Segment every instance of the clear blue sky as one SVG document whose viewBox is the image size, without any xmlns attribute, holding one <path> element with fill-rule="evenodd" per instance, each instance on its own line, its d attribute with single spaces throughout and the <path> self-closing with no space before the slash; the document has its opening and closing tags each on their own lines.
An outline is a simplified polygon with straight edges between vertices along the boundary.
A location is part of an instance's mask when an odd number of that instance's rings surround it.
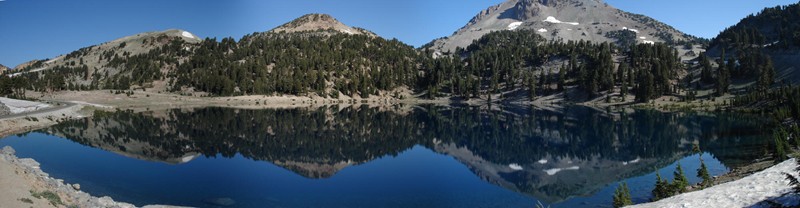
<svg viewBox="0 0 800 208">
<path fill-rule="evenodd" d="M 201 37 L 233 37 L 237 39 L 253 32 L 266 31 L 307 13 L 328 13 L 348 25 L 366 28 L 386 38 L 396 38 L 415 47 L 439 37 L 447 36 L 464 25 L 478 12 L 504 0 L 396 0 L 392 1 L 370 0 L 167 0 L 0 0 L 0 64 L 12 67 L 29 60 L 51 58 L 84 47 L 142 32 L 164 30 L 174 28 L 187 30 Z M 765 7 L 794 3 L 798 0 L 607 0 L 606 2 L 616 7 L 630 12 L 644 14 L 671 25 L 678 29 L 693 35 L 710 38 L 748 14 L 759 11 Z"/>
</svg>

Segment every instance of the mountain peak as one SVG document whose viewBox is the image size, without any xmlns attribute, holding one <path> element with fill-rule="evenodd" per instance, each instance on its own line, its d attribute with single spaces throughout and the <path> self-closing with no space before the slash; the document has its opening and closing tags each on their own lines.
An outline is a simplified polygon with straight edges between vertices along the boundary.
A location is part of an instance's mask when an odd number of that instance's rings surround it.
<svg viewBox="0 0 800 208">
<path fill-rule="evenodd" d="M 482 11 L 474 17 L 463 27 L 449 37 L 438 39 L 428 44 L 429 48 L 442 53 L 455 52 L 457 48 L 465 48 L 475 40 L 493 31 L 512 30 L 523 30 L 532 31 L 549 40 L 572 41 L 584 40 L 594 42 L 621 42 L 618 33 L 626 30 L 635 33 L 635 37 L 622 41 L 632 41 L 651 44 L 657 42 L 665 42 L 672 45 L 687 41 L 693 41 L 695 38 L 679 31 L 670 26 L 643 15 L 632 14 L 615 8 L 600 0 L 508 0 Z"/>
<path fill-rule="evenodd" d="M 311 14 L 307 14 L 271 30 L 270 32 L 277 33 L 285 32 L 289 33 L 298 32 L 304 32 L 324 30 L 331 30 L 347 34 L 351 34 L 353 35 L 360 34 L 364 35 L 375 36 L 374 34 L 363 29 L 350 27 L 342 23 L 330 15 L 324 14 L 313 13 Z"/>
</svg>

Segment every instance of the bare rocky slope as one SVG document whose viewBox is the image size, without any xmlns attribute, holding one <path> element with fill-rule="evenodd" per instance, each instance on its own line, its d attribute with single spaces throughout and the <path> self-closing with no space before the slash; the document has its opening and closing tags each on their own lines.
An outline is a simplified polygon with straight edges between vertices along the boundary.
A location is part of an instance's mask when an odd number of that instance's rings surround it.
<svg viewBox="0 0 800 208">
<path fill-rule="evenodd" d="M 328 14 L 307 14 L 271 30 L 268 32 L 275 33 L 284 33 L 309 32 L 329 30 L 337 31 L 337 32 L 354 35 L 367 35 L 373 37 L 377 37 L 377 35 L 367 30 L 360 28 L 347 26 Z"/>
<path fill-rule="evenodd" d="M 7 72 L 10 68 L 9 68 L 5 66 L 0 64 L 0 74 L 3 74 Z"/>
<path fill-rule="evenodd" d="M 131 57 L 147 54 L 152 51 L 171 46 L 180 45 L 182 50 L 188 53 L 203 40 L 188 31 L 174 29 L 164 31 L 140 33 L 100 44 L 82 48 L 64 55 L 50 59 L 36 60 L 24 63 L 16 67 L 12 76 L 25 76 L 39 88 L 43 88 L 42 83 L 63 83 L 71 88 L 91 88 L 89 86 L 109 86 L 109 83 L 117 83 L 124 79 L 129 80 L 136 80 L 146 76 L 155 76 L 156 72 L 166 73 L 170 70 L 169 66 L 163 64 L 139 65 L 126 61 Z M 136 70 L 142 68 L 153 69 L 146 74 L 136 74 Z M 37 85 L 37 80 L 44 80 Z M 173 44 L 178 41 L 182 44 Z"/>
<path fill-rule="evenodd" d="M 547 39 L 568 41 L 585 40 L 596 42 L 615 42 L 619 39 L 614 31 L 630 31 L 635 33 L 635 38 L 638 43 L 664 42 L 675 45 L 687 42 L 699 41 L 696 37 L 681 32 L 670 26 L 643 15 L 629 13 L 615 8 L 599 0 L 510 0 L 482 11 L 474 17 L 463 27 L 450 36 L 435 40 L 423 47 L 429 48 L 442 53 L 455 52 L 456 48 L 465 48 L 475 40 L 493 31 L 527 29 L 536 31 Z"/>
<path fill-rule="evenodd" d="M 24 71 L 38 71 L 45 70 L 60 66 L 68 67 L 81 66 L 86 66 L 92 71 L 105 68 L 108 63 L 115 57 L 131 56 L 146 53 L 152 50 L 167 44 L 172 40 L 178 38 L 190 43 L 198 43 L 203 40 L 188 31 L 174 29 L 164 31 L 148 32 L 133 35 L 121 38 L 104 43 L 79 49 L 68 54 L 45 60 L 36 60 L 25 63 L 15 67 L 15 70 Z"/>
</svg>

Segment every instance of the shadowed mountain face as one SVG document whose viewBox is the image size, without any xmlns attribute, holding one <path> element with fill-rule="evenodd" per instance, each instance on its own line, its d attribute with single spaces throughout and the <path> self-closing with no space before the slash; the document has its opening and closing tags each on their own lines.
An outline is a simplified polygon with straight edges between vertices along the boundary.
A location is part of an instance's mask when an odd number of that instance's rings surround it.
<svg viewBox="0 0 800 208">
<path fill-rule="evenodd" d="M 485 181 L 548 202 L 562 201 L 570 197 L 590 194 L 615 181 L 649 173 L 689 154 L 694 143 L 714 155 L 725 165 L 731 167 L 759 157 L 766 144 L 760 136 L 758 120 L 727 115 L 667 114 L 650 111 L 638 111 L 620 114 L 611 114 L 580 107 L 572 107 L 560 112 L 513 108 L 490 110 L 477 108 L 423 107 L 401 113 L 371 108 L 342 108 L 331 107 L 315 109 L 272 110 L 241 110 L 217 108 L 142 113 L 124 112 L 98 113 L 95 117 L 63 123 L 45 131 L 87 145 L 135 158 L 170 163 L 186 163 L 200 155 L 232 157 L 238 154 L 257 161 L 267 161 L 309 178 L 327 178 L 350 166 L 366 163 L 388 155 L 395 156 L 417 145 L 451 156 Z"/>
<path fill-rule="evenodd" d="M 672 45 L 698 41 L 697 38 L 681 32 L 670 26 L 643 15 L 628 13 L 615 8 L 599 0 L 509 0 L 480 12 L 463 27 L 450 36 L 433 41 L 429 46 L 436 51 L 443 52 L 455 52 L 457 47 L 465 48 L 474 41 L 493 31 L 526 29 L 536 31 L 549 40 L 556 40 L 571 41 L 584 40 L 596 42 L 619 42 L 623 33 L 632 33 L 634 41 L 638 43 L 644 43 L 665 42 Z"/>
</svg>

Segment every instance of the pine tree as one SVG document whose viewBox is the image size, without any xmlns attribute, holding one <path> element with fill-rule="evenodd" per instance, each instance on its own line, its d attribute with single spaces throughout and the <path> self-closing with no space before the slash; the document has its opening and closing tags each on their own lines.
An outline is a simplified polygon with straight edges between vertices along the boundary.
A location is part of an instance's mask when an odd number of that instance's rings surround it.
<svg viewBox="0 0 800 208">
<path fill-rule="evenodd" d="M 665 198 L 669 197 L 671 195 L 669 189 L 670 189 L 669 184 L 666 180 L 661 177 L 660 173 L 657 172 L 656 179 L 655 187 L 652 191 L 653 198 L 652 201 L 656 201 Z"/>
<path fill-rule="evenodd" d="M 558 91 L 563 91 L 564 89 L 565 84 L 566 80 L 566 72 L 567 68 L 562 64 L 563 65 L 559 68 L 558 79 L 558 86 L 557 84 Z"/>
<path fill-rule="evenodd" d="M 789 185 L 791 186 L 794 193 L 800 193 L 800 179 L 789 173 L 784 173 L 786 177 L 786 181 L 787 179 L 789 181 Z M 797 173 L 800 173 L 800 160 L 796 159 L 796 168 L 793 170 Z"/>
<path fill-rule="evenodd" d="M 630 191 L 627 185 L 627 183 L 623 182 L 617 187 L 617 188 L 613 197 L 613 206 L 616 208 L 622 207 L 630 205 L 634 205 L 631 198 Z"/>
<path fill-rule="evenodd" d="M 779 130 L 774 130 L 773 135 L 775 143 L 775 154 L 774 159 L 776 164 L 781 162 L 787 159 L 787 153 L 786 153 L 789 148 L 786 139 L 788 134 L 782 129 L 777 129 Z"/>
<path fill-rule="evenodd" d="M 700 63 L 702 68 L 701 71 L 700 81 L 703 83 L 708 84 L 713 82 L 714 81 L 712 71 L 713 69 L 710 61 L 706 55 L 705 53 L 701 53 L 700 56 Z"/>
<path fill-rule="evenodd" d="M 628 93 L 628 86 L 627 79 L 622 79 L 620 89 L 620 95 L 622 99 L 623 103 L 624 102 Z"/>
<path fill-rule="evenodd" d="M 701 186 L 703 188 L 705 188 L 711 186 L 712 182 L 712 179 L 709 173 L 706 165 L 705 165 L 703 160 L 701 158 L 700 163 L 701 161 L 701 166 L 698 170 L 697 172 L 697 176 L 702 179 Z"/>
<path fill-rule="evenodd" d="M 727 67 L 725 66 L 724 61 L 719 63 L 719 67 L 717 71 L 717 78 L 715 84 L 715 91 L 717 96 L 721 96 L 725 94 L 727 90 L 726 88 L 725 77 L 727 73 Z"/>
<path fill-rule="evenodd" d="M 619 79 L 621 83 L 620 86 L 620 93 L 623 103 L 628 93 L 628 85 L 630 84 L 628 80 L 630 80 L 625 77 L 626 74 L 630 74 L 629 70 L 630 70 L 628 65 L 625 61 L 619 65 L 618 70 L 618 81 Z"/>
<path fill-rule="evenodd" d="M 772 58 L 766 57 L 765 63 L 761 66 L 759 78 L 757 84 L 760 89 L 768 89 L 774 82 L 774 77 L 775 73 L 773 63 L 771 59 Z"/>
<path fill-rule="evenodd" d="M 673 174 L 674 176 L 673 181 L 671 185 L 671 194 L 674 194 L 686 192 L 687 189 L 686 189 L 689 184 L 688 180 L 684 173 L 680 164 L 681 163 L 678 163 L 675 171 Z"/>
<path fill-rule="evenodd" d="M 536 94 L 536 78 L 531 74 L 529 74 L 528 78 L 529 96 L 530 101 L 531 101 L 535 100 Z"/>
<path fill-rule="evenodd" d="M 640 73 L 640 75 L 639 84 L 636 90 L 636 101 L 639 102 L 647 102 L 651 99 L 652 99 L 655 94 L 655 90 L 654 81 L 653 75 L 651 73 L 644 71 L 646 72 Z"/>
<path fill-rule="evenodd" d="M 627 63 L 628 62 L 621 62 L 618 67 L 616 76 L 616 80 L 623 82 L 625 81 L 625 75 L 629 67 Z"/>
</svg>

